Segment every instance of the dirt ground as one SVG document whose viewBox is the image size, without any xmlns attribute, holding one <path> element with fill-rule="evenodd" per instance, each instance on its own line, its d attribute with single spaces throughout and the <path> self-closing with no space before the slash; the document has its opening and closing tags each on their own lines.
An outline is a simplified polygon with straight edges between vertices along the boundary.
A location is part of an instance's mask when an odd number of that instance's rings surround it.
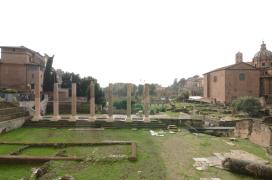
<svg viewBox="0 0 272 180">
<path fill-rule="evenodd" d="M 199 179 L 202 178 L 221 178 L 222 180 L 227 179 L 240 179 L 254 179 L 250 177 L 233 174 L 227 171 L 213 167 L 209 167 L 207 170 L 201 171 L 196 170 L 193 166 L 194 162 L 192 158 L 197 157 L 205 157 L 212 156 L 216 152 L 228 152 L 232 149 L 239 149 L 248 150 L 237 143 L 234 148 L 223 141 L 222 142 L 222 138 L 204 135 L 197 136 L 185 131 L 180 133 L 174 134 L 168 134 L 163 137 L 153 137 L 154 142 L 160 147 L 160 154 L 165 164 L 167 174 L 166 175 L 166 179 L 173 180 Z"/>
</svg>

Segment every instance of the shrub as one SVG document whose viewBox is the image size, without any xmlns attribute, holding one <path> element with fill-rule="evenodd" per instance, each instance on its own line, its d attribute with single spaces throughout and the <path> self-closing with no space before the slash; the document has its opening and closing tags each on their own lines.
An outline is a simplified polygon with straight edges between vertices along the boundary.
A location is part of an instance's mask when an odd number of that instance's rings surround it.
<svg viewBox="0 0 272 180">
<path fill-rule="evenodd" d="M 126 109 L 127 107 L 127 101 L 125 100 L 119 100 L 121 101 L 116 101 L 113 103 L 113 107 L 114 107 L 119 110 L 122 109 Z"/>
<path fill-rule="evenodd" d="M 143 105 L 138 103 L 134 103 L 136 104 L 132 104 L 132 108 L 133 112 L 137 112 L 143 110 Z"/>
<path fill-rule="evenodd" d="M 17 93 L 17 90 L 13 89 L 3 88 L 5 89 L 0 89 L 0 92 L 5 93 Z"/>
<path fill-rule="evenodd" d="M 254 117 L 260 115 L 261 105 L 258 99 L 253 97 L 242 97 L 233 101 L 231 105 L 232 105 L 234 111 L 237 112 L 244 112 L 248 114 L 249 116 Z"/>
<path fill-rule="evenodd" d="M 183 102 L 189 99 L 189 95 L 190 95 L 189 91 L 182 91 L 178 97 L 177 97 L 176 101 L 179 102 Z"/>
</svg>

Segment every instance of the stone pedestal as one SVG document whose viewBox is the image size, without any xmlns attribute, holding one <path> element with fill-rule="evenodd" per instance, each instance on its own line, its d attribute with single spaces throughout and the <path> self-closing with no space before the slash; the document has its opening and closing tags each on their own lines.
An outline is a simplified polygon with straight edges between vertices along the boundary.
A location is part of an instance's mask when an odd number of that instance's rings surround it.
<svg viewBox="0 0 272 180">
<path fill-rule="evenodd" d="M 112 94 L 112 85 L 110 82 L 108 89 L 108 112 L 109 120 L 112 121 L 113 119 L 112 114 L 113 116 L 113 109 Z"/>
<path fill-rule="evenodd" d="M 72 97 L 71 112 L 71 121 L 75 121 L 76 119 L 77 107 L 77 103 L 76 88 L 76 83 L 72 83 L 72 95 L 71 99 Z"/>
<path fill-rule="evenodd" d="M 144 86 L 144 100 L 143 98 L 144 102 L 144 121 L 147 122 L 150 120 L 149 117 L 149 102 L 150 104 L 149 99 L 149 86 L 150 85 L 146 84 Z"/>
<path fill-rule="evenodd" d="M 91 120 L 95 120 L 95 84 L 92 80 L 90 83 L 90 89 L 89 87 L 90 91 L 90 115 L 89 119 Z"/>
<path fill-rule="evenodd" d="M 54 83 L 53 96 L 53 118 L 52 120 L 56 121 L 60 119 L 61 119 L 61 118 L 59 114 L 59 96 L 58 83 Z"/>
<path fill-rule="evenodd" d="M 41 76 L 40 67 L 38 67 L 35 73 L 35 83 L 34 87 L 35 95 L 35 112 L 34 116 L 32 120 L 34 121 L 38 121 L 42 119 L 41 112 L 40 114 L 41 110 L 40 94 L 41 90 Z"/>
<path fill-rule="evenodd" d="M 130 121 L 131 121 L 131 96 L 132 86 L 133 85 L 129 84 L 127 86 L 127 120 Z"/>
</svg>

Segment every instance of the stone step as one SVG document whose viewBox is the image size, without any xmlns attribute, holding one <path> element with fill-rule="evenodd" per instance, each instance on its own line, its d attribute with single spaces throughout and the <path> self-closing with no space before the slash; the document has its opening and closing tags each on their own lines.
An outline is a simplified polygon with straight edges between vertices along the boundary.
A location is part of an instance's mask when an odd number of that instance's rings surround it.
<svg viewBox="0 0 272 180">
<path fill-rule="evenodd" d="M 62 121 L 64 120 L 58 121 L 54 121 L 56 122 L 45 120 L 41 120 L 43 121 L 26 121 L 26 124 L 25 122 L 24 127 L 93 127 L 116 128 L 165 128 L 167 127 L 165 124 L 157 122 L 155 123 L 135 122 L 137 123 L 131 122 L 108 122 L 102 121 L 90 122 L 78 121 L 80 122 Z"/>
</svg>

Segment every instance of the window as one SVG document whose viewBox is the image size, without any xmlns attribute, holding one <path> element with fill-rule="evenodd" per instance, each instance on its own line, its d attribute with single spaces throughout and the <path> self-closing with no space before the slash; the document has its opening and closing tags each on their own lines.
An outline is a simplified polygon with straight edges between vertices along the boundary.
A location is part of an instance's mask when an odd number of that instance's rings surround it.
<svg viewBox="0 0 272 180">
<path fill-rule="evenodd" d="M 217 76 L 214 76 L 213 79 L 214 82 L 217 82 Z"/>
<path fill-rule="evenodd" d="M 263 68 L 265 65 L 265 63 L 262 63 Z"/>
<path fill-rule="evenodd" d="M 245 74 L 244 73 L 240 73 L 239 76 L 239 80 L 242 80 L 240 81 L 245 80 Z"/>
</svg>

